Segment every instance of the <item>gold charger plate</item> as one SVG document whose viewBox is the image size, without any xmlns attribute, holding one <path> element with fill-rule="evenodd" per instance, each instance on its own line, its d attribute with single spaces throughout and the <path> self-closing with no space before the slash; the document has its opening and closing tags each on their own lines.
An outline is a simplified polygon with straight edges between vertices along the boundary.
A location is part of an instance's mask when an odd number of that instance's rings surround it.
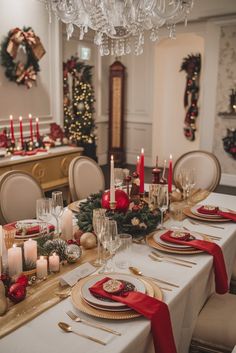
<svg viewBox="0 0 236 353">
<path fill-rule="evenodd" d="M 164 252 L 178 254 L 184 254 L 182 255 L 191 254 L 189 255 L 194 254 L 202 253 L 204 251 L 200 250 L 178 250 L 175 248 L 170 248 L 172 247 L 167 245 L 166 247 L 159 244 L 155 242 L 153 238 L 153 234 L 150 234 L 150 235 L 146 237 L 146 243 L 151 247 Z M 204 240 L 210 241 L 210 239 L 203 235 L 202 235 Z"/>
<path fill-rule="evenodd" d="M 183 212 L 184 214 L 189 217 L 195 219 L 202 221 L 211 222 L 226 222 L 230 221 L 230 219 L 222 218 L 209 218 L 198 216 L 192 213 L 190 207 L 188 207 L 183 210 Z"/>
<path fill-rule="evenodd" d="M 94 275 L 85 278 L 79 281 L 76 286 L 72 289 L 71 296 L 72 302 L 75 307 L 81 311 L 89 315 L 100 318 L 109 319 L 119 320 L 136 318 L 142 315 L 133 310 L 119 312 L 111 311 L 106 311 L 92 307 L 88 303 L 84 301 L 81 295 L 81 289 L 84 284 L 89 280 L 98 275 Z M 154 297 L 160 300 L 162 300 L 163 295 L 161 290 L 155 283 L 145 279 L 145 280 L 139 276 L 133 276 L 143 282 L 146 288 L 148 296 Z"/>
</svg>

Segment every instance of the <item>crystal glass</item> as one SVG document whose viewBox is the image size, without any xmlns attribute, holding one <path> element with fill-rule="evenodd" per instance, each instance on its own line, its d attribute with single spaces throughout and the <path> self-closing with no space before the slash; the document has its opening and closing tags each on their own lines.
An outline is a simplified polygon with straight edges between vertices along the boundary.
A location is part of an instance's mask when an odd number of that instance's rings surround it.
<svg viewBox="0 0 236 353">
<path fill-rule="evenodd" d="M 118 236 L 117 228 L 117 224 L 116 221 L 106 218 L 102 230 L 101 236 L 101 240 L 104 250 L 107 250 L 109 255 L 109 259 L 107 258 L 105 259 L 105 263 L 103 267 L 99 272 L 100 273 L 106 273 L 114 271 L 113 266 L 113 257 L 115 254 L 120 245 L 120 240 Z"/>
<path fill-rule="evenodd" d="M 122 186 L 124 178 L 124 173 L 122 168 L 114 168 L 114 178 L 115 186 L 116 188 L 120 188 Z"/>
<path fill-rule="evenodd" d="M 160 186 L 160 184 L 150 184 L 149 187 L 149 207 L 152 211 L 157 209 L 158 207 L 157 197 L 159 188 Z"/>
<path fill-rule="evenodd" d="M 172 202 L 171 204 L 170 202 L 169 210 L 170 222 L 171 220 L 170 227 L 172 229 L 182 229 L 183 223 L 183 210 L 186 205 L 182 202 Z"/>
<path fill-rule="evenodd" d="M 43 222 L 40 226 L 40 233 L 44 233 L 46 229 L 46 232 L 48 235 L 49 231 L 49 222 L 51 218 L 52 208 L 52 199 L 48 198 L 43 198 L 36 200 L 36 215 L 37 219 Z"/>
<path fill-rule="evenodd" d="M 16 228 L 10 225 L 4 225 L 3 228 L 4 237 L 4 241 L 5 243 L 6 249 L 8 249 L 12 247 L 15 241 L 16 229 Z"/>
<path fill-rule="evenodd" d="M 120 245 L 118 250 L 115 256 L 115 263 L 117 267 L 123 269 L 127 269 L 130 265 L 130 260 L 132 240 L 132 235 L 124 233 L 125 234 L 118 234 Z"/>
<path fill-rule="evenodd" d="M 97 237 L 97 258 L 93 264 L 96 266 L 101 266 L 103 263 L 103 256 L 101 242 L 102 227 L 104 226 L 105 216 L 106 209 L 99 208 L 93 210 L 93 228 L 95 233 Z"/>
<path fill-rule="evenodd" d="M 157 197 L 157 201 L 158 207 L 161 213 L 161 223 L 159 227 L 159 229 L 163 229 L 163 222 L 164 212 L 168 209 L 169 201 L 168 185 L 164 184 L 166 185 L 160 185 L 158 189 Z"/>
<path fill-rule="evenodd" d="M 63 195 L 61 191 L 56 191 L 52 192 L 52 210 L 51 212 L 54 217 L 55 217 L 56 221 L 56 234 L 59 235 L 59 219 L 61 216 L 63 212 Z"/>
</svg>

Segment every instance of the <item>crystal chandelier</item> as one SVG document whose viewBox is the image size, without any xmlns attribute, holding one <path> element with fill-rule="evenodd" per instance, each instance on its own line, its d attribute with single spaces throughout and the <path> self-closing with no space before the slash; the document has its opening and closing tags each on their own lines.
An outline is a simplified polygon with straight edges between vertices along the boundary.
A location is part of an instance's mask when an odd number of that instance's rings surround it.
<svg viewBox="0 0 236 353">
<path fill-rule="evenodd" d="M 89 28 L 95 31 L 94 39 L 94 43 L 99 46 L 100 55 L 113 55 L 120 56 L 134 52 L 134 54 L 139 55 L 143 53 L 144 38 L 145 32 L 149 32 L 151 41 L 158 41 L 158 31 L 161 26 L 166 25 L 169 32 L 169 37 L 175 39 L 175 24 L 183 19 L 187 25 L 187 17 L 193 5 L 193 0 L 40 0 L 46 3 L 50 16 L 52 12 L 66 24 L 67 34 L 69 40 L 74 30 L 74 26 L 78 26 L 80 30 L 80 39 L 82 40 Z"/>
</svg>

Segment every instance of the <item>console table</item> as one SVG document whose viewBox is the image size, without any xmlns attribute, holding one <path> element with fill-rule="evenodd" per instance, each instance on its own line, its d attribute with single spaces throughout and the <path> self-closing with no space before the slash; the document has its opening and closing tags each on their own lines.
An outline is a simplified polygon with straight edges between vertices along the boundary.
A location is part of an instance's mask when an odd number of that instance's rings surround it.
<svg viewBox="0 0 236 353">
<path fill-rule="evenodd" d="M 74 157 L 82 155 L 83 150 L 84 149 L 80 147 L 63 146 L 59 147 L 52 148 L 47 152 L 41 152 L 31 156 L 15 156 L 5 157 L 0 160 L 0 176 L 4 173 L 11 170 L 19 170 L 26 171 L 33 175 L 39 182 L 41 186 L 44 191 L 48 191 L 56 188 L 60 188 L 68 185 L 68 171 L 69 165 L 71 161 Z"/>
</svg>

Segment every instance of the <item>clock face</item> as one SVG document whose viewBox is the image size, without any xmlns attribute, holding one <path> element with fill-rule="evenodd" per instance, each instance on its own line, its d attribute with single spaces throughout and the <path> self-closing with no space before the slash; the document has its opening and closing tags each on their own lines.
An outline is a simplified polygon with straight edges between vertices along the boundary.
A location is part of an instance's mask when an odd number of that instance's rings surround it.
<svg viewBox="0 0 236 353">
<path fill-rule="evenodd" d="M 111 127 L 112 143 L 112 148 L 120 148 L 121 146 L 121 129 L 122 109 L 122 91 L 121 93 L 122 86 L 122 82 L 121 77 L 113 77 L 112 80 L 112 85 L 113 89 L 112 96 L 112 123 Z"/>
</svg>

